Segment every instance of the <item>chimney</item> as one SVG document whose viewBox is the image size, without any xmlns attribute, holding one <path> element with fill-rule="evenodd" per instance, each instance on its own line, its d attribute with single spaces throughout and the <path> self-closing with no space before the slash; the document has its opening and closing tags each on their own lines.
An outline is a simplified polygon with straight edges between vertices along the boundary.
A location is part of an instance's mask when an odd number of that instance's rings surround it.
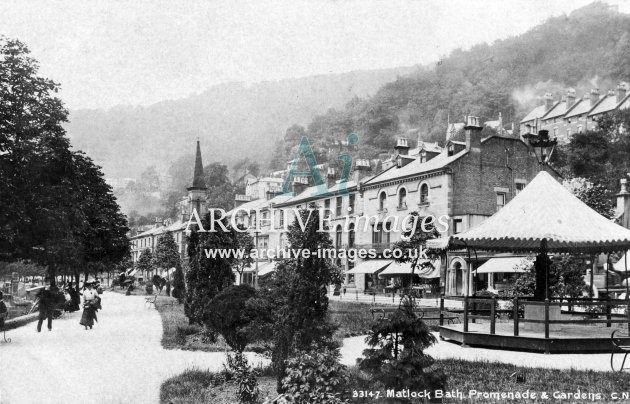
<svg viewBox="0 0 630 404">
<path fill-rule="evenodd" d="M 334 167 L 328 167 L 327 172 L 327 186 L 329 189 L 335 185 L 336 184 L 337 174 L 337 169 Z"/>
<path fill-rule="evenodd" d="M 620 191 L 617 195 L 617 201 L 616 214 L 622 216 L 619 224 L 626 228 L 630 228 L 630 193 L 627 189 L 627 179 L 623 177 L 620 181 L 620 185 L 621 187 Z"/>
<path fill-rule="evenodd" d="M 595 106 L 596 104 L 599 100 L 599 89 L 595 88 L 590 91 L 590 103 L 591 107 Z"/>
<path fill-rule="evenodd" d="M 619 103 L 626 97 L 627 91 L 627 84 L 623 82 L 616 87 L 616 102 Z"/>
<path fill-rule="evenodd" d="M 298 195 L 308 188 L 308 177 L 294 177 L 292 187 L 293 185 L 293 192 L 297 195 Z"/>
<path fill-rule="evenodd" d="M 482 126 L 481 128 L 479 117 L 471 116 L 467 116 L 466 119 L 465 133 L 466 137 L 466 150 L 470 150 L 479 152 L 481 145 L 481 136 Z"/>
<path fill-rule="evenodd" d="M 355 166 L 353 174 L 353 179 L 357 186 L 359 185 L 361 179 L 365 177 L 371 169 L 370 162 L 368 159 L 357 159 L 355 162 Z"/>
<path fill-rule="evenodd" d="M 396 146 L 394 147 L 398 154 L 407 155 L 409 151 L 408 139 L 407 138 L 399 137 L 397 140 Z"/>
<path fill-rule="evenodd" d="M 276 193 L 275 192 L 271 190 L 267 190 L 266 193 L 266 200 L 270 200 L 274 198 Z"/>
<path fill-rule="evenodd" d="M 235 199 L 234 206 L 235 208 L 240 206 L 245 203 L 251 201 L 251 197 L 247 196 L 249 195 L 238 194 L 236 196 L 235 194 Z"/>
<path fill-rule="evenodd" d="M 571 88 L 567 91 L 566 98 L 567 102 L 566 106 L 566 110 L 567 110 L 572 107 L 575 103 L 576 96 L 576 92 L 575 89 Z"/>
<path fill-rule="evenodd" d="M 552 93 L 546 93 L 544 97 L 545 99 L 545 111 L 549 111 L 554 105 L 554 98 Z"/>
</svg>

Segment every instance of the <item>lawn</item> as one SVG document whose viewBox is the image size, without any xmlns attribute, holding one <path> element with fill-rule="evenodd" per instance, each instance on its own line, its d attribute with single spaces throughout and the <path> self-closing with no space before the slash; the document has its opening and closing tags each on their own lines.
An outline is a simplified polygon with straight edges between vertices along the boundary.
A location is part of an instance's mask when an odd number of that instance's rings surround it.
<svg viewBox="0 0 630 404">
<path fill-rule="evenodd" d="M 204 332 L 202 327 L 196 324 L 190 325 L 188 319 L 184 313 L 184 304 L 178 304 L 175 298 L 163 296 L 159 296 L 156 302 L 156 308 L 160 314 L 163 327 L 162 346 L 166 349 L 174 349 L 195 350 L 215 352 L 229 350 L 229 347 L 220 337 L 213 343 Z"/>
<path fill-rule="evenodd" d="M 458 390 L 464 393 L 464 399 L 444 399 L 444 403 L 478 403 L 482 402 L 503 403 L 528 402 L 558 402 L 553 397 L 554 392 L 569 392 L 602 393 L 602 402 L 609 402 L 610 393 L 628 391 L 630 386 L 630 373 L 618 373 L 570 370 L 560 371 L 552 369 L 532 368 L 525 368 L 507 364 L 483 362 L 471 362 L 459 360 L 437 360 L 434 366 L 443 369 L 447 375 L 446 391 Z M 172 378 L 163 383 L 160 394 L 162 403 L 235 403 L 235 386 L 233 382 L 225 382 L 220 373 L 212 373 L 207 371 L 189 370 L 183 374 Z M 526 400 L 469 398 L 467 393 L 471 390 L 487 392 L 524 392 L 528 390 L 539 394 L 545 390 L 550 396 L 550 400 Z M 360 373 L 356 368 L 350 369 L 351 379 L 348 395 L 352 395 L 352 389 L 377 392 L 373 382 Z M 259 386 L 263 392 L 263 397 L 275 397 L 275 378 L 268 376 L 259 377 Z M 395 403 L 399 401 L 369 398 L 351 400 L 352 403 Z M 577 400 L 567 399 L 563 402 L 584 402 L 597 400 Z M 380 390 L 382 398 L 385 394 L 385 390 Z"/>
</svg>

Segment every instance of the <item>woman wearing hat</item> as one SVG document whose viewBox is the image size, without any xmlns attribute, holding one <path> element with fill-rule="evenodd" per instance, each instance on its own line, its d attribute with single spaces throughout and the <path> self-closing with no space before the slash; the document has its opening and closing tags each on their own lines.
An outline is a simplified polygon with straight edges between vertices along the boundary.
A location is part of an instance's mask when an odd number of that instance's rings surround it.
<svg viewBox="0 0 630 404">
<path fill-rule="evenodd" d="M 84 303 L 84 308 L 80 324 L 84 326 L 87 331 L 88 328 L 92 329 L 94 322 L 95 318 L 96 320 L 97 301 L 98 294 L 93 288 L 93 282 L 86 282 L 85 285 L 86 289 L 83 291 Z"/>
</svg>

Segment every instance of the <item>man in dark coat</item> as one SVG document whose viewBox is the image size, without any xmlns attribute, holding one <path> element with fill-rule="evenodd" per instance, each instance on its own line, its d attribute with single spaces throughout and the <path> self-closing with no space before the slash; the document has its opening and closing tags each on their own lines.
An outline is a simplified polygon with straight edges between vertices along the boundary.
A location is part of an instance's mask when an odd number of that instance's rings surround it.
<svg viewBox="0 0 630 404">
<path fill-rule="evenodd" d="M 39 315 L 37 329 L 38 332 L 41 332 L 42 322 L 43 324 L 44 319 L 47 319 L 47 326 L 50 332 L 52 329 L 52 323 L 54 311 L 59 301 L 59 296 L 58 289 L 52 285 L 49 289 L 43 289 L 36 295 L 39 299 Z"/>
<path fill-rule="evenodd" d="M 3 300 L 3 294 L 4 293 L 0 292 L 0 330 L 3 329 L 5 321 L 8 315 L 8 310 L 6 305 Z"/>
</svg>

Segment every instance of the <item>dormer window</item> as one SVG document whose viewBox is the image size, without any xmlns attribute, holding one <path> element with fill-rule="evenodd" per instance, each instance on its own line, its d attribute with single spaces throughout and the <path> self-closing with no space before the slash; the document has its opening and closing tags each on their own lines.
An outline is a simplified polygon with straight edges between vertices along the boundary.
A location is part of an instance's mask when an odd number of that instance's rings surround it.
<svg viewBox="0 0 630 404">
<path fill-rule="evenodd" d="M 447 153 L 448 156 L 453 156 L 454 154 L 454 146 L 451 142 L 448 146 Z"/>
<path fill-rule="evenodd" d="M 426 151 L 422 151 L 420 157 L 420 162 L 423 163 L 427 161 L 427 156 Z"/>
</svg>

